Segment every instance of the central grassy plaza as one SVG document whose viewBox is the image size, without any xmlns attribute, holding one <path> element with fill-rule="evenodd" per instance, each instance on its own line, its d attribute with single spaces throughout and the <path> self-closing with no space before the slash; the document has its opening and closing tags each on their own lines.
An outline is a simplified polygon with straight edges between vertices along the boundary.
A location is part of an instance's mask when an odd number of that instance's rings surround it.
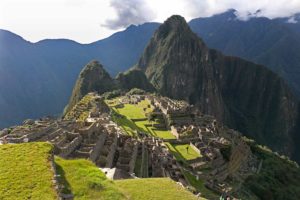
<svg viewBox="0 0 300 200">
<path fill-rule="evenodd" d="M 145 133 L 152 136 L 164 139 L 175 139 L 175 137 L 171 134 L 170 130 L 164 129 L 160 129 L 153 127 L 153 124 L 157 124 L 159 122 L 152 121 L 148 121 L 146 114 L 152 112 L 153 108 L 150 106 L 150 102 L 147 100 L 143 100 L 136 104 L 130 104 L 126 103 L 119 107 L 120 101 L 119 97 L 114 99 L 105 101 L 108 105 L 114 112 L 118 114 L 113 116 L 114 121 L 120 126 L 121 126 L 126 133 L 132 136 L 137 136 L 137 131 Z"/>
</svg>

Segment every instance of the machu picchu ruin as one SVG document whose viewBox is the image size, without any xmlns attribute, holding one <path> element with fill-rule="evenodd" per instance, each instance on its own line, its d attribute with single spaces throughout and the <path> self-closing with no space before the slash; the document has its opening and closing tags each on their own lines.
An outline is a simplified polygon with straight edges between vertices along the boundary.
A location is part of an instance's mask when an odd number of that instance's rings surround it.
<svg viewBox="0 0 300 200">
<path fill-rule="evenodd" d="M 84 45 L 67 40 L 43 40 L 38 42 L 38 50 L 35 43 L 25 41 L 37 54 L 44 43 L 51 44 L 51 48 L 40 52 L 42 57 L 59 46 L 59 56 L 33 63 L 35 72 L 42 71 L 50 60 L 64 60 L 71 74 L 60 74 L 61 65 L 54 65 L 46 72 L 31 77 L 29 71 L 22 70 L 23 75 L 32 80 L 29 86 L 35 90 L 20 87 L 19 92 L 25 92 L 28 98 L 21 98 L 11 90 L 7 95 L 0 94 L 0 108 L 9 99 L 9 107 L 15 107 L 11 111 L 3 109 L 8 118 L 18 115 L 18 119 L 12 120 L 8 127 L 0 130 L 0 200 L 169 200 L 300 200 L 299 138 L 300 120 L 300 106 L 298 98 L 281 77 L 287 72 L 279 66 L 273 71 L 259 64 L 229 55 L 224 55 L 217 50 L 210 49 L 198 35 L 194 33 L 184 18 L 178 15 L 173 15 L 161 24 L 147 23 L 147 27 L 140 32 L 135 32 L 145 25 L 133 25 L 122 31 L 112 35 L 109 40 Z M 140 11 L 137 2 L 124 8 L 116 8 L 122 4 L 111 0 L 111 7 L 118 10 L 116 19 L 127 21 L 126 14 L 136 18 Z M 77 46 L 84 58 L 64 59 L 66 53 L 77 56 L 71 47 Z M 27 55 L 26 48 L 21 47 L 15 56 L 1 55 L 1 57 L 10 59 Z M 40 89 L 57 79 L 61 79 L 56 86 L 45 91 Z M 233 13 L 221 23 L 245 23 L 232 18 Z M 54 80 L 34 81 L 42 76 L 47 77 L 48 73 Z M 4 85 L 15 77 L 4 74 Z M 26 58 L 19 63 L 30 66 L 27 62 L 36 58 Z M 138 45 L 139 41 L 144 41 L 138 51 L 130 47 Z M 63 41 L 70 44 L 70 48 L 57 45 Z M 6 47 L 9 50 L 19 43 L 14 42 Z M 243 38 L 234 36 L 239 42 L 244 44 Z M 134 56 L 129 56 L 124 51 L 133 51 Z M 279 19 L 288 22 L 297 18 Z M 254 15 L 260 15 L 263 11 L 257 10 Z M 117 28 L 124 28 L 122 24 L 116 23 Z M 212 38 L 217 33 L 208 31 Z M 62 94 L 56 94 L 60 85 Z M 106 47 L 100 51 L 98 44 Z M 37 113 L 32 105 L 38 105 Z M 26 85 L 18 76 L 19 83 Z M 133 13 L 123 11 L 131 8 Z M 248 13 L 250 22 L 253 14 Z M 110 49 L 109 44 L 113 44 L 114 50 Z M 276 69 L 283 71 L 276 75 Z M 264 29 L 270 29 L 270 27 L 259 26 Z M 21 104 L 27 109 L 19 109 Z M 128 34 L 133 38 L 127 41 Z M 107 60 L 113 56 L 113 62 Z M 101 24 L 106 29 L 110 26 Z M 60 96 L 69 97 L 63 100 Z M 3 37 L 9 40 L 13 37 Z M 285 61 L 291 58 L 286 56 Z"/>
<path fill-rule="evenodd" d="M 64 159 L 86 159 L 91 161 L 104 172 L 110 180 L 119 180 L 167 177 L 178 183 L 184 188 L 198 196 L 209 199 L 216 199 L 220 195 L 225 193 L 233 198 L 245 197 L 248 193 L 240 189 L 249 176 L 259 173 L 264 162 L 252 152 L 248 140 L 240 133 L 224 126 L 211 116 L 203 114 L 194 107 L 183 101 L 173 100 L 169 98 L 148 93 L 141 95 L 133 95 L 125 94 L 121 96 L 110 98 L 94 93 L 89 93 L 68 112 L 62 118 L 58 119 L 47 117 L 36 120 L 25 120 L 22 125 L 8 128 L 1 131 L 0 136 L 1 144 L 41 142 L 47 142 L 53 145 L 53 154 Z M 72 194 L 64 194 L 61 187 L 59 193 L 62 199 L 74 198 Z M 207 189 L 199 189 L 199 185 Z"/>
</svg>

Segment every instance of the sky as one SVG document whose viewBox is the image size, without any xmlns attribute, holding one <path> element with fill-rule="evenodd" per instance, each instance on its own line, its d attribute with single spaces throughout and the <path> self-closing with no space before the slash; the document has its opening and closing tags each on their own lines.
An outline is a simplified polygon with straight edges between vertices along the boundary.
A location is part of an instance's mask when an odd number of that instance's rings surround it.
<svg viewBox="0 0 300 200">
<path fill-rule="evenodd" d="M 260 10 L 258 15 L 270 18 L 283 17 L 289 17 L 296 13 L 300 13 L 300 0 L 0 0 L 0 29 L 8 30 L 20 35 L 25 39 L 34 42 L 48 38 L 52 39 L 57 38 L 65 38 L 74 40 L 81 43 L 88 43 L 108 37 L 115 32 L 120 31 L 132 24 L 138 25 L 147 22 L 162 22 L 170 16 L 174 14 L 182 15 L 188 21 L 194 18 L 211 16 L 225 11 L 232 8 L 238 11 L 238 15 L 241 20 L 247 20 L 250 14 Z M 295 22 L 293 18 L 290 18 L 291 23 Z"/>
</svg>

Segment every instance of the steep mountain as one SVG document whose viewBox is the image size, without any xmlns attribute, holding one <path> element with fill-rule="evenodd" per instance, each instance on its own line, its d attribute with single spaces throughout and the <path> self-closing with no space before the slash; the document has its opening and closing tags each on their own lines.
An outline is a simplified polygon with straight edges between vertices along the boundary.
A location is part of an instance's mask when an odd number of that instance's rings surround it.
<svg viewBox="0 0 300 200">
<path fill-rule="evenodd" d="M 299 66 L 300 60 L 300 23 L 296 21 L 290 22 L 292 18 L 296 20 L 299 19 L 299 15 L 295 15 L 294 17 L 286 18 L 269 19 L 264 17 L 254 17 L 247 20 L 239 20 L 235 13 L 235 10 L 230 10 L 224 13 L 205 18 L 193 19 L 189 24 L 194 32 L 204 40 L 209 47 L 217 49 L 228 55 L 232 55 L 244 58 L 266 66 L 270 69 L 280 74 L 289 84 L 295 91 L 298 96 L 300 95 L 300 70 Z"/>
<path fill-rule="evenodd" d="M 44 40 L 36 43 L 30 43 L 19 36 L 8 31 L 0 30 L 0 61 L 0 128 L 19 123 L 25 119 L 30 118 L 37 118 L 47 115 L 56 115 L 60 114 L 70 97 L 75 81 L 83 66 L 91 60 L 96 59 L 106 66 L 106 70 L 113 76 L 122 71 L 127 70 L 131 65 L 135 64 L 158 24 L 154 23 L 147 23 L 139 26 L 131 26 L 127 29 L 121 32 L 116 33 L 105 39 L 89 44 L 80 44 L 71 40 L 59 39 Z"/>
<path fill-rule="evenodd" d="M 80 73 L 75 85 L 68 105 L 65 110 L 65 114 L 67 112 L 78 102 L 87 94 L 90 92 L 97 92 L 101 94 L 105 92 L 113 90 L 117 88 L 117 86 L 115 82 L 105 70 L 101 64 L 97 61 L 91 61 L 86 65 Z"/>
<path fill-rule="evenodd" d="M 278 151 L 291 155 L 295 150 L 296 146 L 293 139 L 292 130 L 296 123 L 298 112 L 297 113 L 298 102 L 282 79 L 277 75 L 263 66 L 255 64 L 239 58 L 224 56 L 218 51 L 209 49 L 199 37 L 192 32 L 185 20 L 180 16 L 172 16 L 161 25 L 155 33 L 138 63 L 137 67 L 144 70 L 146 75 L 155 88 L 163 95 L 173 98 L 186 100 L 200 108 L 202 112 L 212 115 L 224 122 L 231 127 L 236 129 L 264 144 L 268 145 Z"/>
</svg>

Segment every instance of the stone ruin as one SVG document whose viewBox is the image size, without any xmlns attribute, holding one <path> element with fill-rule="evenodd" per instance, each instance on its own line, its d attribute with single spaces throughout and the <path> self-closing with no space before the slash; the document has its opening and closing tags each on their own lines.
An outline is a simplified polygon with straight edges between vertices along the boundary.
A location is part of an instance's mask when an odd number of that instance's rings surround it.
<svg viewBox="0 0 300 200">
<path fill-rule="evenodd" d="M 236 180 L 242 180 L 250 174 L 256 172 L 258 163 L 247 144 L 243 143 L 241 139 L 241 135 L 237 132 L 219 125 L 213 117 L 202 114 L 186 103 L 181 101 L 174 101 L 164 97 L 136 95 L 124 97 L 120 100 L 124 103 L 129 103 L 136 104 L 145 99 L 149 100 L 154 109 L 151 115 L 161 121 L 165 128 L 169 128 L 171 132 L 178 139 L 166 140 L 150 137 L 144 134 L 137 138 L 126 135 L 120 127 L 112 121 L 110 114 L 110 110 L 101 97 L 94 94 L 88 94 L 93 96 L 91 102 L 74 108 L 71 115 L 66 118 L 57 120 L 57 119 L 46 118 L 34 121 L 32 120 L 26 120 L 22 126 L 11 127 L 10 129 L 5 129 L 0 132 L 0 141 L 3 143 L 16 143 L 38 141 L 47 141 L 53 144 L 55 148 L 54 153 L 65 158 L 84 158 L 90 160 L 105 171 L 108 169 L 115 169 L 112 176 L 115 179 L 141 177 L 169 177 L 185 186 L 189 185 L 182 173 L 184 169 L 196 176 L 206 180 L 206 186 L 211 189 L 220 192 L 230 188 L 226 180 L 229 177 Z M 165 141 L 178 144 L 189 144 L 200 156 L 196 159 L 187 161 L 187 166 L 177 161 L 165 145 Z M 232 148 L 228 161 L 219 149 L 223 148 Z M 83 112 L 88 113 L 84 121 L 76 120 Z M 202 173 L 201 169 L 211 169 L 206 173 Z"/>
<path fill-rule="evenodd" d="M 244 180 L 249 174 L 254 173 L 257 168 L 258 162 L 252 154 L 248 145 L 244 143 L 241 137 L 241 134 L 236 131 L 227 128 L 217 123 L 216 119 L 210 116 L 201 114 L 198 110 L 184 102 L 170 99 L 165 97 L 147 96 L 146 98 L 149 100 L 154 108 L 155 115 L 161 115 L 170 131 L 178 139 L 172 142 L 183 144 L 189 143 L 193 150 L 202 155 L 197 159 L 188 162 L 191 174 L 197 174 L 206 180 L 206 186 L 213 190 L 221 193 L 231 187 L 226 182 L 228 177 L 238 180 Z M 220 149 L 231 148 L 230 159 L 226 160 Z M 200 173 L 199 175 L 198 171 L 205 168 L 211 169 L 207 174 Z"/>
</svg>

